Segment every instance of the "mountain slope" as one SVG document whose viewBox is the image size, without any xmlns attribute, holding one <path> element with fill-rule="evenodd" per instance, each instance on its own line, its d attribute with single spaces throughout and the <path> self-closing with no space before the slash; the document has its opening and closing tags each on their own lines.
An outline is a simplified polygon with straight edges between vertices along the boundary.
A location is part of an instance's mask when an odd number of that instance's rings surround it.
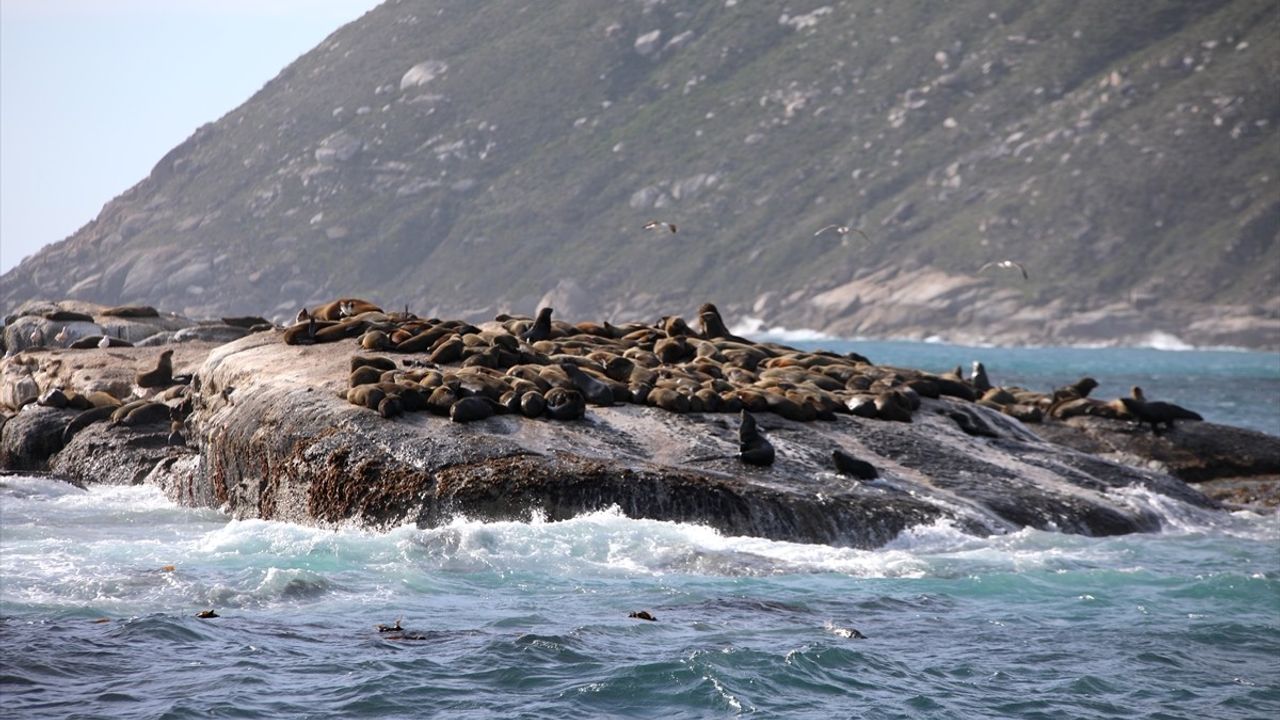
<svg viewBox="0 0 1280 720">
<path fill-rule="evenodd" d="M 4 275 L 0 298 L 7 307 L 37 295 L 182 308 L 190 315 L 271 311 L 291 316 L 298 306 L 349 293 L 438 313 L 531 312 L 547 293 L 562 315 L 609 313 L 623 319 L 688 311 L 704 300 L 773 322 L 868 334 L 958 334 L 970 338 L 1059 339 L 1262 323 L 1261 344 L 1280 344 L 1280 141 L 1280 6 L 1269 0 L 1094 2 L 671 2 L 404 2 L 386 2 L 300 58 L 243 105 L 195 133 L 83 229 Z M 1006 256 L 1026 264 L 1031 280 L 977 268 Z M 864 228 L 871 239 L 847 237 L 812 232 L 832 222 Z M 650 217 L 678 223 L 676 235 L 639 230 Z"/>
</svg>

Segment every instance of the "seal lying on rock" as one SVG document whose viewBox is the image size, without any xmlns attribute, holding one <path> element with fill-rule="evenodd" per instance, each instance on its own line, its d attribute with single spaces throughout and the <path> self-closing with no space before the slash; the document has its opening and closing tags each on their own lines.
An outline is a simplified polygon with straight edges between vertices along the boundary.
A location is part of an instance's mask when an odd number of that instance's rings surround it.
<svg viewBox="0 0 1280 720">
<path fill-rule="evenodd" d="M 75 416 L 66 427 L 63 432 L 63 441 L 64 445 L 70 442 L 77 432 L 94 423 L 109 419 L 116 410 L 116 406 L 108 405 L 102 405 L 82 412 Z"/>
<path fill-rule="evenodd" d="M 309 317 L 318 320 L 337 321 L 367 312 L 382 312 L 381 308 L 365 300 L 354 298 L 341 298 L 309 311 Z"/>
<path fill-rule="evenodd" d="M 545 414 L 549 417 L 556 420 L 576 420 L 584 417 L 586 404 L 585 400 L 580 392 L 575 389 L 556 387 L 547 392 L 545 396 Z"/>
<path fill-rule="evenodd" d="M 874 466 L 867 462 L 854 457 L 838 449 L 832 451 L 832 459 L 837 472 L 842 475 L 853 477 L 863 480 L 873 480 L 878 478 L 878 472 Z"/>
</svg>

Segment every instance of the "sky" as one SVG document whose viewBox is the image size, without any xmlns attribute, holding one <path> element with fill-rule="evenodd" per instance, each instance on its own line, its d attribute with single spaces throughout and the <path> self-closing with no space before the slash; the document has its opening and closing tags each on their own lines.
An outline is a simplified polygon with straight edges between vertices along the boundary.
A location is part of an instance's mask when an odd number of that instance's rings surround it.
<svg viewBox="0 0 1280 720">
<path fill-rule="evenodd" d="M 5 272 L 44 245 L 61 240 L 95 217 L 107 202 L 145 177 L 164 154 L 190 136 L 198 126 L 217 119 L 245 101 L 283 68 L 339 28 L 379 4 L 381 0 L 0 0 L 0 272 Z"/>
</svg>

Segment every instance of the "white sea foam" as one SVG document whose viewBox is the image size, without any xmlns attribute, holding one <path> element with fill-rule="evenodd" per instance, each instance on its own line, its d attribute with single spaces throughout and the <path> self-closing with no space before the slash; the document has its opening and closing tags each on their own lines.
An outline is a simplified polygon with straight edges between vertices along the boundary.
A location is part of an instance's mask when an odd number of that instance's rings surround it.
<svg viewBox="0 0 1280 720">
<path fill-rule="evenodd" d="M 1196 350 L 1196 347 L 1184 341 L 1175 335 L 1162 331 L 1152 331 L 1144 338 L 1139 341 L 1138 347 L 1148 347 L 1159 350 L 1174 351 L 1179 351 Z"/>
<path fill-rule="evenodd" d="M 1112 491 L 1110 495 L 1120 503 L 1136 510 L 1152 512 L 1159 516 L 1165 533 L 1195 535 L 1210 534 L 1262 541 L 1280 541 L 1280 513 L 1263 516 L 1247 511 L 1228 513 L 1194 506 L 1143 487 L 1134 485 Z"/>
<path fill-rule="evenodd" d="M 809 342 L 839 340 L 844 339 L 820 331 L 809 329 L 790 329 L 780 326 L 766 327 L 762 319 L 750 316 L 745 316 L 728 330 L 733 334 L 750 337 L 758 341 L 769 342 Z"/>
<path fill-rule="evenodd" d="M 908 551 L 871 551 L 726 535 L 708 527 L 694 524 L 627 518 L 616 507 L 557 522 L 482 522 L 459 518 L 441 528 L 421 531 L 420 544 L 449 568 L 470 566 L 510 572 L 537 568 L 567 573 L 634 574 L 693 573 L 715 575 L 766 575 L 792 573 L 832 572 L 863 577 L 918 577 L 926 570 Z"/>
<path fill-rule="evenodd" d="M 6 484 L 0 599 L 6 604 L 92 609 L 105 614 L 161 612 L 206 606 L 248 608 L 325 601 L 368 603 L 410 592 L 431 592 L 442 583 L 530 578 L 536 584 L 565 581 L 586 583 L 679 576 L 722 578 L 828 574 L 859 578 L 939 578 L 1142 566 L 1145 549 L 1160 541 L 1154 537 L 1094 538 L 1030 529 L 984 537 L 969 535 L 947 520 L 910 528 L 882 549 L 864 550 L 725 535 L 704 525 L 628 518 L 615 508 L 560 521 L 487 522 L 458 517 L 437 528 L 400 527 L 384 533 L 356 528 L 325 529 L 264 520 L 229 520 L 214 513 L 175 507 L 150 487 L 94 488 L 87 492 L 36 483 Z M 1193 507 L 1139 487 L 1113 492 L 1116 502 L 1159 515 L 1172 539 L 1232 538 L 1273 544 L 1280 539 L 1280 520 L 1247 513 L 1229 514 Z M 1259 567 L 1268 577 L 1275 568 Z"/>
</svg>

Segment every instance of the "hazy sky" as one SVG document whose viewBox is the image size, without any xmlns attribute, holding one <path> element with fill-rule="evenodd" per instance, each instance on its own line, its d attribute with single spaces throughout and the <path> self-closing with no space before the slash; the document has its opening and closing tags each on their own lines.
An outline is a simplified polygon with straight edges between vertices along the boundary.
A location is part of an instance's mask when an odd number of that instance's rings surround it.
<svg viewBox="0 0 1280 720">
<path fill-rule="evenodd" d="M 143 178 L 168 150 L 187 138 L 199 125 L 215 120 L 243 102 L 283 68 L 342 25 L 359 17 L 382 0 L 0 0 L 0 272 L 6 271 L 43 245 L 63 239 L 97 215 L 105 203 Z"/>
</svg>

